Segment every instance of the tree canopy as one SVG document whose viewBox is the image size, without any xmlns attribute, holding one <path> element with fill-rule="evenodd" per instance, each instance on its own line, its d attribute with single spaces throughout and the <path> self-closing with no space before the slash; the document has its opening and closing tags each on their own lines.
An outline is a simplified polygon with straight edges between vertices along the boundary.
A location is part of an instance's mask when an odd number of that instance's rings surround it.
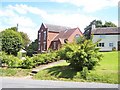
<svg viewBox="0 0 120 90">
<path fill-rule="evenodd" d="M 103 26 L 104 27 L 117 27 L 115 24 L 109 21 L 108 23 L 107 20 Z"/>
<path fill-rule="evenodd" d="M 17 27 L 12 27 L 5 29 L 6 30 L 10 30 L 17 31 Z"/>
<path fill-rule="evenodd" d="M 22 36 L 23 44 L 24 49 L 26 49 L 28 45 L 30 42 L 30 40 L 27 34 L 23 32 L 20 32 L 21 38 Z"/>
<path fill-rule="evenodd" d="M 32 56 L 32 54 L 36 53 L 38 48 L 38 39 L 37 39 L 31 43 L 27 48 L 27 54 L 28 56 Z"/>
<path fill-rule="evenodd" d="M 4 51 L 9 54 L 17 55 L 17 51 L 18 53 L 22 47 L 23 42 L 22 39 L 21 35 L 17 32 L 13 30 L 6 30 L 1 32 L 0 32 L 2 40 L 2 51 Z"/>
<path fill-rule="evenodd" d="M 101 27 L 117 27 L 113 22 L 109 21 L 105 21 L 104 25 L 103 22 L 100 20 L 96 20 L 96 25 L 95 23 L 96 28 Z"/>
</svg>

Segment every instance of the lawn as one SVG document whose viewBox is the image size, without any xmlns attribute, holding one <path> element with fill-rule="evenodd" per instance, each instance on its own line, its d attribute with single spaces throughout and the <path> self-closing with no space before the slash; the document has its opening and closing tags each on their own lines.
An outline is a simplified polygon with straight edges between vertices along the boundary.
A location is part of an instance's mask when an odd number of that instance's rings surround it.
<svg viewBox="0 0 120 90">
<path fill-rule="evenodd" d="M 29 73 L 32 71 L 30 69 L 26 69 L 16 68 L 0 68 L 0 76 L 4 76 L 2 77 L 7 76 L 20 77 L 26 76 L 30 74 Z"/>
<path fill-rule="evenodd" d="M 118 83 L 118 52 L 99 52 L 102 53 L 104 57 L 103 56 L 103 61 L 102 59 L 99 66 L 97 66 L 93 71 L 92 69 L 88 75 L 86 80 L 81 77 L 81 72 L 78 72 L 74 70 L 68 66 L 69 64 L 70 63 L 64 62 L 62 63 L 57 65 L 50 68 L 45 69 L 37 73 L 34 77 L 34 79 L 49 80 L 58 80 L 71 81 L 86 82 L 86 81 L 89 82 L 97 82 L 112 83 Z"/>
</svg>

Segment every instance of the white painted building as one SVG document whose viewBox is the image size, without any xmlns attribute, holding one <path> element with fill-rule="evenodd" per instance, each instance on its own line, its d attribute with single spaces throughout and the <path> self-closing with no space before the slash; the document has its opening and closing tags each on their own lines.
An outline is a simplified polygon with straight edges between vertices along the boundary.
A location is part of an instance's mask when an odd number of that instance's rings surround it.
<svg viewBox="0 0 120 90">
<path fill-rule="evenodd" d="M 93 42 L 95 42 L 99 40 L 100 38 L 101 40 L 98 44 L 97 46 L 100 47 L 100 51 L 112 51 L 113 48 L 117 49 L 115 50 L 120 50 L 120 28 L 116 27 L 108 27 L 104 28 L 96 28 L 92 30 L 93 38 Z"/>
</svg>

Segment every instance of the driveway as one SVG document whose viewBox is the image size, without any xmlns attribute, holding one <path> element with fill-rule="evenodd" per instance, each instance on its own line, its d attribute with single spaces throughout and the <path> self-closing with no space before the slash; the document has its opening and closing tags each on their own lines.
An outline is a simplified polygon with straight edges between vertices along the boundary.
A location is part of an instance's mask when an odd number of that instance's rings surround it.
<svg viewBox="0 0 120 90">
<path fill-rule="evenodd" d="M 33 80 L 29 79 L 17 78 L 12 78 L 6 77 L 2 78 L 1 76 L 0 81 L 2 84 L 1 86 L 0 84 L 0 87 L 5 88 L 118 88 L 118 84 L 110 84 L 102 83 L 98 83 L 90 82 L 92 83 L 86 82 L 69 82 L 59 81 L 45 80 Z"/>
</svg>

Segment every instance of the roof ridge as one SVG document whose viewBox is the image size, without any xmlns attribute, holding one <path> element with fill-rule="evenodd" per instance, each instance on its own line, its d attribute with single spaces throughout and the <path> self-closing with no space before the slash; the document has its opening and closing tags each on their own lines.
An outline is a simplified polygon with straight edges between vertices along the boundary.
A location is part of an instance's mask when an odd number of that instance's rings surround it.
<svg viewBox="0 0 120 90">
<path fill-rule="evenodd" d="M 66 27 L 70 28 L 72 27 L 60 25 L 55 24 L 51 24 L 45 23 L 43 24 L 47 26 L 48 25 L 49 25 L 62 27 Z"/>
<path fill-rule="evenodd" d="M 99 27 L 94 29 L 102 29 L 113 28 L 120 28 L 118 27 Z"/>
</svg>

